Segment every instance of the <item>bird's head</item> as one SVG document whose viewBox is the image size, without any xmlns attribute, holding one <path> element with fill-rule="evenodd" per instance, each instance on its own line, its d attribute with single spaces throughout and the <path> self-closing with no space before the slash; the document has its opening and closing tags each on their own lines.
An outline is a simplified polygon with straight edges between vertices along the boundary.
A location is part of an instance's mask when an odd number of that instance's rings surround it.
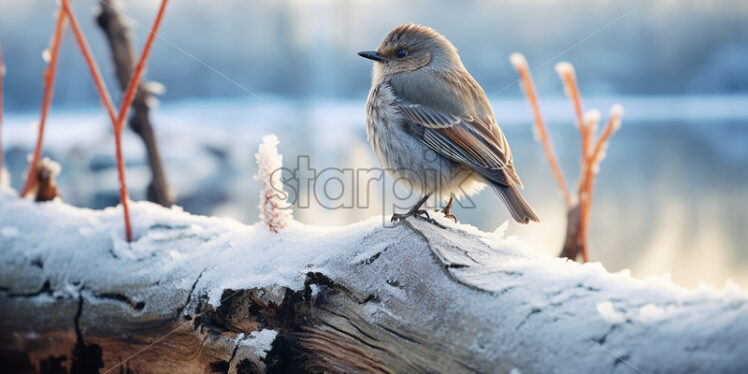
<svg viewBox="0 0 748 374">
<path fill-rule="evenodd" d="M 425 67 L 437 71 L 446 71 L 462 69 L 462 65 L 456 49 L 445 37 L 429 27 L 413 24 L 405 24 L 397 27 L 390 32 L 375 51 L 367 51 L 357 52 L 360 56 L 374 61 L 374 79 L 395 74 L 421 69 Z"/>
</svg>

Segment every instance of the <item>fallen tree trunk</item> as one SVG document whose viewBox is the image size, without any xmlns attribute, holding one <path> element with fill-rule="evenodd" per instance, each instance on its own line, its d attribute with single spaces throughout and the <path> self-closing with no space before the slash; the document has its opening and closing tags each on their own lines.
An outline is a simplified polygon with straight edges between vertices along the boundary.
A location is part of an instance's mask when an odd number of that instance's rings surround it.
<svg viewBox="0 0 748 374">
<path fill-rule="evenodd" d="M 315 228 L 296 223 L 278 234 L 269 233 L 263 226 L 246 226 L 227 219 L 193 216 L 147 203 L 132 206 L 135 239 L 130 245 L 124 241 L 118 208 L 100 212 L 78 209 L 57 202 L 34 204 L 0 192 L 0 364 L 11 372 L 241 372 L 523 372 L 746 372 L 748 368 L 748 298 L 742 291 L 686 290 L 665 280 L 639 281 L 625 273 L 609 274 L 599 264 L 581 264 L 530 253 L 522 241 L 443 221 L 445 229 L 421 220 L 408 220 L 387 229 L 379 218 L 340 228 Z"/>
</svg>

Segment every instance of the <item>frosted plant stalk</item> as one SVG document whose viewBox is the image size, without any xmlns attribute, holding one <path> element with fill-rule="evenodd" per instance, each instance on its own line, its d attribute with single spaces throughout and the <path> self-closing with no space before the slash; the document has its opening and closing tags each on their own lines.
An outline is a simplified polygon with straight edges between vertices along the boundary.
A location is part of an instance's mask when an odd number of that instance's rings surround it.
<svg viewBox="0 0 748 374">
<path fill-rule="evenodd" d="M 609 139 L 620 126 L 623 110 L 620 105 L 614 105 L 611 109 L 611 117 L 602 131 L 598 140 L 594 142 L 594 137 L 597 132 L 601 116 L 599 111 L 593 110 L 583 112 L 580 93 L 573 65 L 567 62 L 561 62 L 556 65 L 556 71 L 563 84 L 565 93 L 571 101 L 576 116 L 576 120 L 581 136 L 582 155 L 581 157 L 582 171 L 576 195 L 572 197 L 569 193 L 559 165 L 548 136 L 540 111 L 536 92 L 532 83 L 531 71 L 525 57 L 518 53 L 513 53 L 510 57 L 510 61 L 519 74 L 522 88 L 530 104 L 535 122 L 534 132 L 540 139 L 549 162 L 563 193 L 568 208 L 567 236 L 561 256 L 568 257 L 574 259 L 581 253 L 583 262 L 587 262 L 588 258 L 586 247 L 587 235 L 591 211 L 591 201 L 595 177 L 599 170 L 599 163 L 604 158 Z"/>
<path fill-rule="evenodd" d="M 274 135 L 268 135 L 263 138 L 255 157 L 258 165 L 258 172 L 254 179 L 259 180 L 261 185 L 259 209 L 260 209 L 260 217 L 263 223 L 271 232 L 276 233 L 285 228 L 292 219 L 292 212 L 287 201 L 287 195 L 283 189 L 281 177 L 282 159 L 282 155 L 278 153 L 277 146 L 279 143 L 278 138 Z"/>
</svg>

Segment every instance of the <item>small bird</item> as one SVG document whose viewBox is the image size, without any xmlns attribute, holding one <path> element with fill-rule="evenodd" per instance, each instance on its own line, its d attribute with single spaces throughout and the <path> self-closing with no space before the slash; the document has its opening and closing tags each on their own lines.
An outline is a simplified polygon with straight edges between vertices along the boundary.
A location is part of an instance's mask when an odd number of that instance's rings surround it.
<svg viewBox="0 0 748 374">
<path fill-rule="evenodd" d="M 394 213 L 392 222 L 411 216 L 429 215 L 421 207 L 432 194 L 440 202 L 450 201 L 442 211 L 448 218 L 457 219 L 450 212 L 452 199 L 477 193 L 487 185 L 491 186 L 517 222 L 540 221 L 516 188 L 524 186 L 515 170 L 508 142 L 495 120 L 493 111 L 483 90 L 465 68 L 453 44 L 442 35 L 429 27 L 413 24 L 405 24 L 397 27 L 388 34 L 376 50 L 357 52 L 360 56 L 374 61 L 371 87 L 366 106 L 367 136 L 380 163 L 396 181 L 407 184 L 422 197 L 412 209 L 404 214 Z"/>
</svg>

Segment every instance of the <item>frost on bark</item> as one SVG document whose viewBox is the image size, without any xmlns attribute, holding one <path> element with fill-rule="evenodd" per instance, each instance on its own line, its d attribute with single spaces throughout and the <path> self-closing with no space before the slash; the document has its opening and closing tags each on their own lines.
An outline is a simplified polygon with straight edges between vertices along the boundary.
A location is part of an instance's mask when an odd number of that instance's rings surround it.
<svg viewBox="0 0 748 374">
<path fill-rule="evenodd" d="M 133 204 L 133 222 L 140 235 L 129 245 L 116 231 L 121 229 L 117 210 L 93 211 L 73 208 L 57 202 L 36 204 L 0 193 L 0 359 L 6 372 L 30 371 L 111 372 L 385 372 L 494 373 L 524 372 L 585 373 L 748 372 L 748 295 L 731 285 L 725 292 L 711 289 L 685 290 L 664 279 L 634 280 L 625 272 L 610 274 L 598 264 L 582 264 L 529 252 L 525 243 L 515 238 L 504 238 L 502 232 L 486 233 L 442 219 L 444 228 L 412 218 L 389 228 L 381 226 L 381 217 L 344 227 L 326 229 L 294 224 L 274 235 L 262 225 L 244 226 L 232 220 L 191 215 L 144 202 Z"/>
</svg>

